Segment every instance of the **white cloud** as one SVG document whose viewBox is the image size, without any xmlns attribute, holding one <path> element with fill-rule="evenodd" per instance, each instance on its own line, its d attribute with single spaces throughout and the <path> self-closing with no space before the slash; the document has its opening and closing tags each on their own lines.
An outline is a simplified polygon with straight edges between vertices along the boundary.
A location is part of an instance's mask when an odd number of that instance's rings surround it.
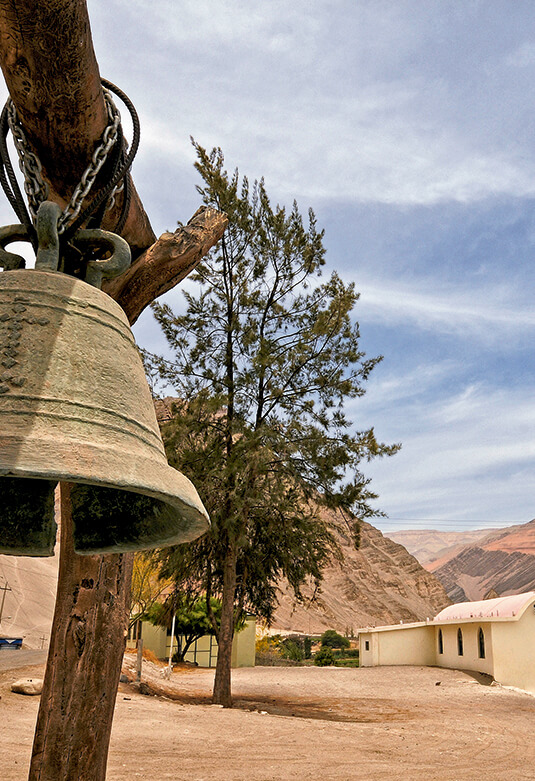
<svg viewBox="0 0 535 781">
<path fill-rule="evenodd" d="M 341 2 L 310 5 L 304 1 L 258 3 L 230 0 L 224 3 L 188 0 L 177 9 L 175 0 L 162 0 L 156 4 L 143 0 L 116 0 L 111 7 L 134 38 L 137 56 L 126 58 L 122 66 L 126 80 L 136 74 L 132 97 L 149 119 L 145 123 L 161 130 L 145 134 L 144 147 L 158 143 L 172 155 L 191 133 L 205 145 L 221 145 L 231 162 L 253 176 L 265 175 L 271 189 L 283 198 L 332 199 L 388 204 L 425 205 L 449 202 L 469 203 L 498 194 L 521 196 L 535 195 L 535 168 L 531 153 L 531 141 L 511 119 L 523 106 L 524 96 L 513 91 L 507 111 L 498 120 L 492 107 L 503 102 L 502 84 L 489 78 L 481 84 L 484 106 L 477 94 L 467 94 L 449 46 L 433 44 L 433 32 L 450 24 L 456 32 L 464 14 L 448 15 L 443 3 L 433 10 L 407 3 L 393 6 L 389 3 Z M 103 60 L 108 58 L 109 7 L 97 2 L 95 10 Z M 474 69 L 471 50 L 459 49 L 460 61 L 466 60 L 466 82 L 484 76 Z M 527 44 L 509 58 L 534 69 Z M 475 24 L 470 9 L 465 9 L 466 23 Z M 431 68 L 431 58 L 436 56 L 443 68 Z M 498 57 L 493 67 L 511 68 Z"/>
<path fill-rule="evenodd" d="M 411 399 L 401 397 L 398 406 L 393 399 L 383 417 L 382 428 L 389 429 L 389 420 L 396 437 L 402 441 L 402 451 L 392 458 L 370 464 L 366 471 L 373 477 L 373 486 L 385 500 L 380 499 L 377 505 L 396 518 L 430 518 L 471 519 L 509 522 L 515 520 L 530 520 L 535 514 L 533 462 L 535 458 L 535 412 L 532 401 L 535 388 L 491 388 L 482 383 L 478 386 L 469 385 L 450 395 L 435 396 L 414 405 Z"/>
<path fill-rule="evenodd" d="M 476 338 L 489 344 L 496 341 L 502 341 L 507 336 L 526 340 L 535 326 L 535 313 L 530 301 L 524 301 L 526 292 L 502 285 L 482 288 L 477 290 L 463 286 L 462 280 L 456 285 L 445 286 L 438 290 L 436 281 L 427 283 L 417 280 L 411 282 L 384 280 L 370 282 L 359 279 L 358 285 L 361 295 L 358 307 L 358 319 L 379 322 L 385 325 L 410 324 L 424 330 L 435 330 L 443 333 L 460 335 L 463 339 Z"/>
</svg>

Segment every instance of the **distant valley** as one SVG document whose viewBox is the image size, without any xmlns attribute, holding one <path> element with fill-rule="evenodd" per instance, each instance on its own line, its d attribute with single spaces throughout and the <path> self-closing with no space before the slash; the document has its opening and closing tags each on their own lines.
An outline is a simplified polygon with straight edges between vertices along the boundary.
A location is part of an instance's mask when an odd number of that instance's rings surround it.
<svg viewBox="0 0 535 781">
<path fill-rule="evenodd" d="M 390 538 L 404 545 L 421 563 L 441 581 L 452 601 L 458 602 L 482 599 L 491 590 L 500 595 L 505 595 L 535 590 L 535 519 L 527 523 L 497 530 L 477 530 L 465 532 L 442 532 L 431 530 L 411 530 L 392 533 Z"/>
</svg>

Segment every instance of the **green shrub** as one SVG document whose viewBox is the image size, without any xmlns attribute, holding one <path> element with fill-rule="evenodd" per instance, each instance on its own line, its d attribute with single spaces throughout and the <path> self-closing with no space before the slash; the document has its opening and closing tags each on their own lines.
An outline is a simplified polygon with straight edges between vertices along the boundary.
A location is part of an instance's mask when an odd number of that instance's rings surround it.
<svg viewBox="0 0 535 781">
<path fill-rule="evenodd" d="M 312 642 L 311 638 L 307 636 L 307 637 L 304 638 L 304 658 L 307 659 L 311 659 L 312 655 Z"/>
<path fill-rule="evenodd" d="M 335 658 L 344 658 L 342 659 L 351 658 L 359 658 L 359 649 L 343 648 L 345 649 L 335 650 L 334 652 Z"/>
<path fill-rule="evenodd" d="M 359 662 L 358 658 L 341 658 L 335 660 L 335 667 L 345 667 L 354 668 L 359 667 Z"/>
<path fill-rule="evenodd" d="M 302 661 L 305 657 L 304 651 L 300 643 L 297 639 L 288 638 L 281 642 L 280 647 L 280 651 L 283 658 L 298 662 Z"/>
<path fill-rule="evenodd" d="M 325 631 L 321 637 L 321 647 L 340 648 L 350 648 L 350 643 L 349 639 L 344 637 L 339 634 L 334 630 L 330 629 Z"/>
<path fill-rule="evenodd" d="M 335 659 L 332 649 L 328 646 L 322 646 L 320 650 L 315 654 L 314 659 L 314 664 L 317 666 L 327 666 L 334 665 Z"/>
</svg>

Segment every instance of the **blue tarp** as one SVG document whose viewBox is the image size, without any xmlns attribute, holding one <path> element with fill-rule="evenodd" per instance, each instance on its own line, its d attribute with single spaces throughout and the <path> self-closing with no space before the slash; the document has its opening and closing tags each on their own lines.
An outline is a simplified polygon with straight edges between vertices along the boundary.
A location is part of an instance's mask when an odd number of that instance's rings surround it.
<svg viewBox="0 0 535 781">
<path fill-rule="evenodd" d="M 22 649 L 22 638 L 14 638 L 0 637 L 0 650 L 13 649 Z"/>
</svg>

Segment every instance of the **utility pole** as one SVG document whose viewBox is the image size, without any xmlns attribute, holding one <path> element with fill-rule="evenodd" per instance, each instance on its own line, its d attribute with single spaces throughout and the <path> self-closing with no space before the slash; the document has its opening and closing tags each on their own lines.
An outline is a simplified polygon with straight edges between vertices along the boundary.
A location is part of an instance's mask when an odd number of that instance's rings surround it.
<svg viewBox="0 0 535 781">
<path fill-rule="evenodd" d="M 5 601 L 7 591 L 12 591 L 12 590 L 9 586 L 7 580 L 4 586 L 0 587 L 0 591 L 3 591 L 2 602 L 1 601 L 0 612 L 0 624 L 2 620 L 2 619 Z"/>
</svg>

